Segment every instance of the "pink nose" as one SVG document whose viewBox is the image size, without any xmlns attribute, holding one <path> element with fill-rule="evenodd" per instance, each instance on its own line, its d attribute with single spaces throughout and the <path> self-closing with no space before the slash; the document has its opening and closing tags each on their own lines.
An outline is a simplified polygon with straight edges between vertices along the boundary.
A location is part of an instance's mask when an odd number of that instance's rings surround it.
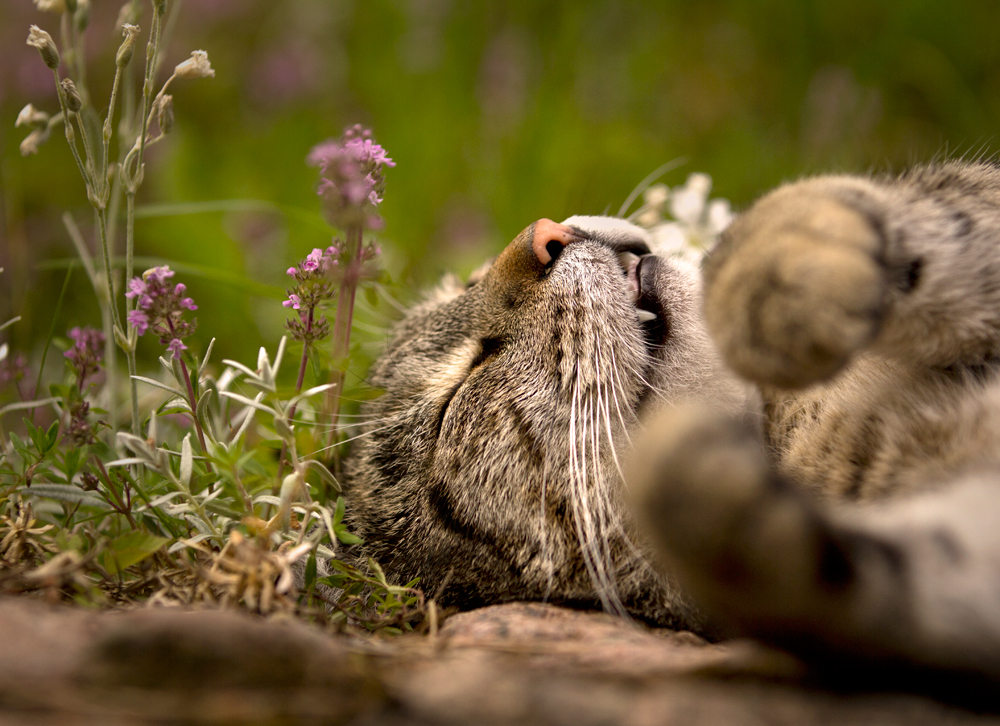
<svg viewBox="0 0 1000 726">
<path fill-rule="evenodd" d="M 561 248 L 573 242 L 583 239 L 573 228 L 557 223 L 549 219 L 540 219 L 534 223 L 534 232 L 532 242 L 532 250 L 542 264 L 547 265 L 561 252 Z"/>
</svg>

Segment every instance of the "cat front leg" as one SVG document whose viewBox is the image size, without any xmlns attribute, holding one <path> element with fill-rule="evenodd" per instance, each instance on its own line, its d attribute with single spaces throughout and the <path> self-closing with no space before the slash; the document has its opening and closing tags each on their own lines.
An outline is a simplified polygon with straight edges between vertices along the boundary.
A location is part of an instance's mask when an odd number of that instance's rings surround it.
<svg viewBox="0 0 1000 726">
<path fill-rule="evenodd" d="M 916 169 L 897 178 L 875 179 L 845 176 L 820 177 L 787 184 L 762 198 L 734 222 L 705 263 L 705 313 L 709 329 L 728 365 L 747 379 L 784 388 L 799 388 L 835 375 L 863 348 L 916 365 L 945 367 L 957 364 L 979 364 L 1000 357 L 1000 170 L 991 165 L 953 163 Z"/>
<path fill-rule="evenodd" d="M 898 684 L 913 671 L 959 674 L 972 687 L 1000 680 L 1000 472 L 990 466 L 943 482 L 936 491 L 875 506 L 833 508 L 818 501 L 776 471 L 757 433 L 746 422 L 698 408 L 671 409 L 653 422 L 636 446 L 637 456 L 625 474 L 635 510 L 663 564 L 721 630 L 761 639 L 799 654 L 820 670 L 835 668 Z"/>
</svg>

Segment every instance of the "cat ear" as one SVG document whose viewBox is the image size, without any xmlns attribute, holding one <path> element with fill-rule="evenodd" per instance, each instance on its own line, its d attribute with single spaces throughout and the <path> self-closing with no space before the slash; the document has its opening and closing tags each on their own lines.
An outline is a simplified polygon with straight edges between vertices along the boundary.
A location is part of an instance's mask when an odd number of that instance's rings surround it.
<svg viewBox="0 0 1000 726">
<path fill-rule="evenodd" d="M 470 274 L 465 286 L 466 288 L 470 288 L 480 282 L 492 266 L 496 259 L 496 255 L 485 261 Z"/>
</svg>

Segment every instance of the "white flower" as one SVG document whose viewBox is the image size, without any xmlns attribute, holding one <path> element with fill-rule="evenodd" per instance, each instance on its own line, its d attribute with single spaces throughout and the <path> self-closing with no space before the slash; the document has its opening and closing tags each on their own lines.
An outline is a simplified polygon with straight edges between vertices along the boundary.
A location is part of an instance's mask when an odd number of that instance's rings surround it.
<svg viewBox="0 0 1000 726">
<path fill-rule="evenodd" d="M 647 212 L 639 217 L 638 222 L 649 229 L 654 253 L 682 258 L 697 264 L 707 250 L 711 249 L 724 229 L 728 226 L 734 217 L 729 200 L 717 199 L 709 201 L 708 197 L 712 186 L 711 176 L 703 173 L 695 173 L 690 175 L 684 185 L 671 191 L 661 184 L 647 190 L 646 199 Z M 660 221 L 658 208 L 668 203 L 669 210 L 675 221 Z"/>
<path fill-rule="evenodd" d="M 22 156 L 26 156 L 37 153 L 40 145 L 49 138 L 50 132 L 46 126 L 45 128 L 36 128 L 30 132 L 28 136 L 20 143 L 20 152 Z"/>
<path fill-rule="evenodd" d="M 687 247 L 688 237 L 680 222 L 666 222 L 655 227 L 650 230 L 653 250 L 655 254 L 662 256 L 672 255 L 681 252 Z"/>
<path fill-rule="evenodd" d="M 645 190 L 643 194 L 645 205 L 658 209 L 662 209 L 666 203 L 670 195 L 669 188 L 664 184 L 661 183 L 652 185 Z"/>
<path fill-rule="evenodd" d="M 15 124 L 15 128 L 27 125 L 34 126 L 47 126 L 50 117 L 49 114 L 36 109 L 30 102 L 18 114 Z"/>
<path fill-rule="evenodd" d="M 704 211 L 710 189 L 712 184 L 711 179 L 706 173 L 695 173 L 690 175 L 684 186 L 675 190 L 670 201 L 670 211 L 675 218 L 691 225 L 697 224 L 700 220 Z"/>
<path fill-rule="evenodd" d="M 54 12 L 61 13 L 65 11 L 65 4 L 64 0 L 33 0 L 36 7 L 39 11 L 46 12 Z"/>
<path fill-rule="evenodd" d="M 192 52 L 191 57 L 176 66 L 174 72 L 175 76 L 182 79 L 193 79 L 207 77 L 214 77 L 215 73 L 210 64 L 208 57 L 207 52 L 202 50 L 196 50 Z"/>
<path fill-rule="evenodd" d="M 709 233 L 714 236 L 718 235 L 727 228 L 734 218 L 729 200 L 724 199 L 716 199 L 711 201 L 708 207 L 706 228 Z"/>
<path fill-rule="evenodd" d="M 641 226 L 647 228 L 651 228 L 661 221 L 663 210 L 669 198 L 669 188 L 663 184 L 655 184 L 646 189 L 643 193 L 644 204 L 636 217 L 636 222 Z"/>
</svg>

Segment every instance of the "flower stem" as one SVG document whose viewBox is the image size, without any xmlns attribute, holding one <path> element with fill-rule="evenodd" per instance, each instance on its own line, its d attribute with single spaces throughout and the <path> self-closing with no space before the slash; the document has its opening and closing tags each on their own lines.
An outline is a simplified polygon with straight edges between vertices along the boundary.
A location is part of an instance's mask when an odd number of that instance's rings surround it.
<svg viewBox="0 0 1000 726">
<path fill-rule="evenodd" d="M 203 431 L 200 421 L 197 414 L 197 403 L 191 379 L 185 362 L 182 357 L 178 357 L 179 364 L 181 369 L 189 398 L 189 401 L 196 430 L 199 441 L 203 454 L 208 455 L 207 448 Z M 206 462 L 206 469 L 211 472 L 212 468 L 210 463 Z"/>
<path fill-rule="evenodd" d="M 236 487 L 243 501 L 244 506 L 247 513 L 252 515 L 254 511 L 252 499 L 243 484 L 239 475 L 239 471 L 237 466 L 234 463 L 231 467 L 231 472 Z"/>
<path fill-rule="evenodd" d="M 132 433 L 137 436 L 141 436 L 141 423 L 139 418 L 137 384 L 135 377 L 137 373 L 135 347 L 130 345 L 130 349 L 126 349 L 130 381 L 130 393 L 132 424 Z M 131 280 L 134 274 L 133 265 L 134 235 L 134 207 L 135 195 L 133 191 L 126 195 L 126 280 Z M 126 314 L 133 310 L 135 305 L 131 299 L 125 298 Z M 126 330 L 122 331 L 127 334 Z"/>
<path fill-rule="evenodd" d="M 157 63 L 157 54 L 161 30 L 161 16 L 157 5 L 154 1 L 151 32 L 146 49 L 146 61 L 142 94 L 142 109 L 138 120 L 140 127 L 133 147 L 126 156 L 123 166 L 124 172 L 129 180 L 124 186 L 127 193 L 134 194 L 143 179 L 143 160 L 149 123 L 151 119 L 152 92 Z M 164 84 L 158 95 L 162 95 L 175 76 L 171 76 Z"/>
<path fill-rule="evenodd" d="M 138 530 L 139 528 L 131 513 L 131 507 L 126 505 L 119 496 L 115 490 L 111 482 L 111 478 L 104 464 L 100 458 L 96 456 L 94 458 L 110 494 L 114 497 L 117 511 L 125 516 L 134 530 Z"/>
<path fill-rule="evenodd" d="M 298 373 L 295 391 L 296 396 L 300 393 L 304 383 L 304 378 L 307 366 L 310 343 L 308 339 L 311 334 L 315 308 L 310 307 L 307 320 L 306 329 L 306 335 L 307 339 L 303 343 L 303 350 Z M 281 479 L 284 469 L 284 462 L 287 451 L 287 446 L 283 442 L 278 467 L 278 478 Z M 288 414 L 289 424 L 293 421 L 297 405 L 293 405 L 289 410 Z"/>
<path fill-rule="evenodd" d="M 54 70 L 53 73 L 58 97 L 63 115 L 63 120 L 64 131 L 79 172 L 85 183 L 85 186 L 88 193 L 88 198 L 93 198 L 93 187 L 91 177 L 80 156 L 76 143 L 74 130 L 71 122 L 71 118 L 65 97 L 65 94 L 60 81 L 58 70 Z"/>
<path fill-rule="evenodd" d="M 327 391 L 326 408 L 330 418 L 330 426 L 324 448 L 329 448 L 334 444 L 337 437 L 337 426 L 349 359 L 351 324 L 357 287 L 361 274 L 362 258 L 361 260 L 362 228 L 359 224 L 348 229 L 346 236 L 346 255 L 347 263 L 339 293 L 333 333 L 332 363 L 333 367 L 329 381 L 335 386 Z"/>
<path fill-rule="evenodd" d="M 122 67 L 116 65 L 116 70 L 109 102 L 108 112 L 102 129 L 103 147 L 103 157 L 102 164 L 106 172 L 110 160 L 109 151 L 109 146 L 110 140 L 113 134 L 113 118 L 120 84 L 122 75 Z M 110 186 L 107 182 L 107 176 L 105 172 L 105 182 L 106 186 Z M 110 188 L 105 190 L 110 193 Z"/>
<path fill-rule="evenodd" d="M 295 392 L 296 396 L 300 393 L 304 383 L 304 378 L 308 360 L 309 349 L 311 344 L 308 339 L 312 332 L 315 308 L 310 306 L 308 314 L 306 328 L 306 334 L 307 340 L 304 342 L 302 355 L 298 372 Z M 292 406 L 289 412 L 289 419 L 293 419 L 296 406 Z"/>
<path fill-rule="evenodd" d="M 107 303 L 101 307 L 110 309 L 112 335 L 107 340 L 116 339 L 115 329 L 124 333 L 115 301 L 110 255 L 107 225 L 107 214 L 106 209 L 97 209 L 101 242 L 104 264 L 104 271 L 107 287 Z M 113 422 L 117 426 L 117 410 L 116 391 L 113 386 L 109 386 L 109 409 L 112 413 Z M 114 345 L 105 348 L 111 355 L 105 355 L 108 361 L 106 368 L 110 379 L 114 365 Z M 132 401 L 133 415 L 137 418 L 135 412 L 137 408 L 136 389 L 133 382 L 132 393 Z M 127 352 L 130 358 L 130 376 L 134 374 L 134 352 Z M 137 432 L 138 422 L 133 420 L 133 433 Z"/>
</svg>

